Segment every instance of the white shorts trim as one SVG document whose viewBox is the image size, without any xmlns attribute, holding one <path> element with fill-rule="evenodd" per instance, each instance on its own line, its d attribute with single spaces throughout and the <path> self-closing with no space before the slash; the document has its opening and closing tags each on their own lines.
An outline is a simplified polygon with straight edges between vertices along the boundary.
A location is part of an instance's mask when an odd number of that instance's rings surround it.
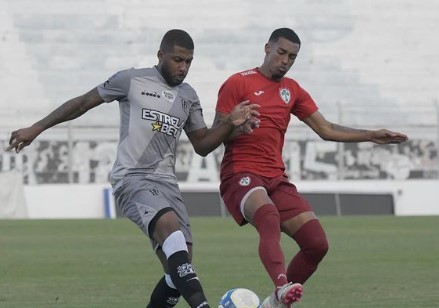
<svg viewBox="0 0 439 308">
<path fill-rule="evenodd" d="M 261 186 L 256 186 L 249 190 L 243 197 L 240 203 L 240 209 L 241 213 L 246 220 L 247 220 L 247 218 L 244 213 L 244 205 L 246 201 L 250 195 L 252 193 L 257 190 L 259 190 L 261 189 L 265 191 L 266 192 L 265 188 Z"/>
</svg>

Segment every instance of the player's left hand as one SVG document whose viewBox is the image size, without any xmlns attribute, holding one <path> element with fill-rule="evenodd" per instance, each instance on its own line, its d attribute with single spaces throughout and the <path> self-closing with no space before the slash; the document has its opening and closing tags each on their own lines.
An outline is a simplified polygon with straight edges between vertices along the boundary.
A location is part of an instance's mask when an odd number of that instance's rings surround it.
<svg viewBox="0 0 439 308">
<path fill-rule="evenodd" d="M 243 124 L 247 121 L 251 121 L 248 123 L 255 123 L 259 121 L 258 116 L 259 118 L 260 114 L 258 110 L 261 106 L 257 104 L 252 104 L 248 101 L 244 101 L 235 106 L 231 113 L 229 114 L 229 118 L 232 123 L 235 127 L 237 127 Z"/>
<path fill-rule="evenodd" d="M 378 144 L 398 144 L 404 142 L 408 140 L 408 136 L 404 134 L 387 130 L 388 129 L 379 129 L 381 130 L 374 131 L 372 137 L 370 141 L 371 141 Z"/>
<path fill-rule="evenodd" d="M 31 144 L 34 139 L 43 131 L 43 129 L 37 125 L 34 125 L 29 127 L 20 129 L 12 132 L 10 138 L 9 142 L 9 146 L 5 149 L 5 151 L 9 151 L 13 149 L 15 149 L 16 153 L 18 153 L 25 147 Z"/>
</svg>

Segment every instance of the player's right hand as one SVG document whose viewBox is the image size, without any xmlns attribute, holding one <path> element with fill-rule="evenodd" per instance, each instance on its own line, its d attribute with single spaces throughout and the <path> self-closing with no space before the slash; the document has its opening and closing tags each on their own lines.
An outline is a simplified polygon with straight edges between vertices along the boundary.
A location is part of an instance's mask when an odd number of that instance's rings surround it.
<svg viewBox="0 0 439 308">
<path fill-rule="evenodd" d="M 259 127 L 260 125 L 260 119 L 256 118 L 251 118 L 247 120 L 240 126 L 240 130 L 244 133 L 248 134 L 252 133 L 254 129 Z"/>
<path fill-rule="evenodd" d="M 231 121 L 235 127 L 241 126 L 245 122 L 251 120 L 249 119 L 257 120 L 260 115 L 258 111 L 260 107 L 260 105 L 256 104 L 251 104 L 248 100 L 242 102 L 235 106 L 231 113 L 228 116 Z"/>
<path fill-rule="evenodd" d="M 30 127 L 21 129 L 12 132 L 11 135 L 9 142 L 9 146 L 5 149 L 5 151 L 9 151 L 15 148 L 15 152 L 18 153 L 25 147 L 31 144 L 32 142 L 41 132 L 40 130 L 33 126 Z"/>
</svg>

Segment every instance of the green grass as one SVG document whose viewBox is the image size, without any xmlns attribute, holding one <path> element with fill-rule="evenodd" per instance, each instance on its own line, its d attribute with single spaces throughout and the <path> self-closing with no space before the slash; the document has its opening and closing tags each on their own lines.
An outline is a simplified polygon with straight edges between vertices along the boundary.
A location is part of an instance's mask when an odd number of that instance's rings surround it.
<svg viewBox="0 0 439 308">
<path fill-rule="evenodd" d="M 150 248 L 149 240 L 127 219 L 110 220 L 0 220 L 0 308 L 49 307 L 144 307 L 155 282 L 162 274 L 161 267 Z M 313 277 L 306 283 L 304 299 L 297 308 L 347 307 L 439 307 L 439 217 L 381 217 L 323 217 L 321 220 L 327 232 L 330 243 L 330 251 Z M 219 297 L 228 289 L 234 287 L 245 287 L 253 290 L 262 298 L 272 291 L 272 286 L 257 256 L 257 237 L 251 226 L 239 228 L 230 218 L 192 218 L 195 243 L 194 264 L 212 306 L 216 307 Z M 284 237 L 282 243 L 288 259 L 298 250 L 295 244 Z M 183 300 L 177 307 L 187 307 Z"/>
</svg>

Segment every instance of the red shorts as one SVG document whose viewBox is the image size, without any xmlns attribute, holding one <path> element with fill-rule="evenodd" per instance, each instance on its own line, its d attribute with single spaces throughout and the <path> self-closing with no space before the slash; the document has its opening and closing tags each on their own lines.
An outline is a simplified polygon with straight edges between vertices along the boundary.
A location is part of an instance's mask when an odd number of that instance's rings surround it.
<svg viewBox="0 0 439 308">
<path fill-rule="evenodd" d="M 220 188 L 220 192 L 224 202 L 229 212 L 240 226 L 248 223 L 245 219 L 241 211 L 241 202 L 244 196 L 251 190 L 256 187 L 263 187 L 279 212 L 281 221 L 285 221 L 294 217 L 304 212 L 312 211 L 310 204 L 298 193 L 296 186 L 288 181 L 284 176 L 280 176 L 273 178 L 267 178 L 246 172 L 242 172 L 234 175 L 221 182 Z"/>
</svg>

